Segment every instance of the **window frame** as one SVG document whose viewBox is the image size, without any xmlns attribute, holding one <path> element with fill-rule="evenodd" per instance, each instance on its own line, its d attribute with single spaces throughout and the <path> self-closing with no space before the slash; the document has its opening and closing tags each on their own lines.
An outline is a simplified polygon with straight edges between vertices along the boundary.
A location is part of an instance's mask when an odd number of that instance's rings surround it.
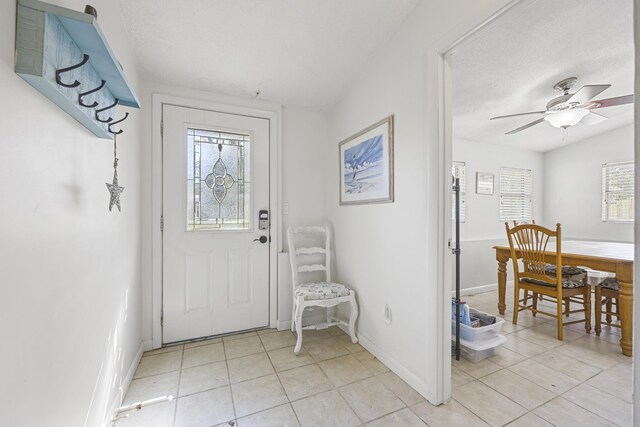
<svg viewBox="0 0 640 427">
<path fill-rule="evenodd" d="M 620 223 L 633 224 L 635 221 L 634 217 L 635 189 L 635 183 L 634 179 L 635 175 L 635 162 L 631 160 L 627 161 L 606 163 L 602 164 L 601 177 L 601 221 L 607 223 Z M 630 219 L 609 219 L 609 213 L 607 207 L 607 193 L 630 193 L 630 201 L 631 199 L 630 208 L 631 212 Z M 631 191 L 622 191 L 624 190 L 612 191 L 607 189 L 607 183 L 608 169 L 617 166 L 631 166 Z"/>
<path fill-rule="evenodd" d="M 533 215 L 533 169 L 509 167 L 503 166 L 505 167 L 500 167 L 499 176 L 500 187 L 499 200 L 499 221 L 502 222 L 508 221 L 527 222 L 531 222 Z M 525 204 L 522 207 L 521 212 L 529 214 L 529 216 L 506 216 L 508 212 L 503 209 L 503 200 L 508 197 L 521 197 Z M 521 194 L 515 193 L 505 193 L 506 184 L 506 171 L 517 171 L 517 173 L 521 174 L 523 182 L 521 186 L 523 190 Z M 529 179 L 529 193 L 525 192 L 527 186 L 526 179 Z"/>
</svg>

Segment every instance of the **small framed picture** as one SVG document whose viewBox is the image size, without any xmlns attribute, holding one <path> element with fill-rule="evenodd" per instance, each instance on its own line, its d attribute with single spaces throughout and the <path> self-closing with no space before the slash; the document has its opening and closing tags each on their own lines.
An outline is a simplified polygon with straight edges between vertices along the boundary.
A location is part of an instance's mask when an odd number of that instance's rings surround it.
<svg viewBox="0 0 640 427">
<path fill-rule="evenodd" d="M 492 195 L 494 191 L 494 174 L 490 173 L 482 172 L 476 172 L 476 194 L 488 195 Z"/>
<path fill-rule="evenodd" d="M 340 197 L 340 205 L 393 202 L 394 198 L 393 169 L 393 114 L 339 143 Z"/>
</svg>

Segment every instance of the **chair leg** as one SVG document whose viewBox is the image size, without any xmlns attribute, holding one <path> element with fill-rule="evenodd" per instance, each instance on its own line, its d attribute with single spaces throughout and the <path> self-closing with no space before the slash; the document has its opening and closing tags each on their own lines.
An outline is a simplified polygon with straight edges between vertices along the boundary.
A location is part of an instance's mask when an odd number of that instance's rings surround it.
<svg viewBox="0 0 640 427">
<path fill-rule="evenodd" d="M 351 338 L 352 343 L 357 343 L 358 341 L 355 330 L 355 323 L 359 314 L 354 292 L 351 292 L 350 306 L 351 310 L 349 322 L 349 334 Z"/>
<path fill-rule="evenodd" d="M 532 305 L 533 309 L 532 313 L 533 317 L 536 317 L 537 313 L 538 298 L 538 294 L 534 292 L 532 298 Z"/>
<path fill-rule="evenodd" d="M 590 334 L 591 328 L 591 288 L 586 285 L 584 295 L 584 301 L 583 301 L 585 313 L 585 330 L 587 334 Z"/>
<path fill-rule="evenodd" d="M 514 286 L 514 310 L 512 322 L 515 326 L 517 324 L 519 309 L 519 295 L 520 291 L 519 287 L 516 283 Z"/>
<path fill-rule="evenodd" d="M 296 306 L 296 301 L 295 296 L 293 302 L 292 306 L 292 310 L 291 327 L 291 332 L 295 332 L 295 324 Z"/>
<path fill-rule="evenodd" d="M 568 317 L 570 316 L 570 298 L 564 298 L 565 308 L 565 316 Z"/>
<path fill-rule="evenodd" d="M 617 320 L 620 321 L 620 312 L 619 299 L 617 298 L 613 299 L 615 300 L 614 305 L 615 303 L 615 311 Z"/>
<path fill-rule="evenodd" d="M 595 328 L 596 336 L 600 336 L 601 331 L 602 311 L 602 292 L 600 286 L 596 286 L 595 291 Z"/>
<path fill-rule="evenodd" d="M 523 305 L 527 305 L 529 297 L 529 293 L 528 290 L 524 290 L 524 292 Z"/>
<path fill-rule="evenodd" d="M 296 305 L 295 320 L 295 327 L 297 335 L 297 339 L 295 349 L 294 347 L 294 352 L 296 355 L 300 352 L 302 343 L 302 316 L 304 309 L 303 303 L 304 299 L 303 297 L 299 297 Z"/>
<path fill-rule="evenodd" d="M 606 313 L 607 311 L 606 318 L 606 322 L 609 326 L 612 322 L 612 315 L 611 317 L 612 309 L 612 299 L 610 298 L 606 298 Z"/>
<path fill-rule="evenodd" d="M 557 339 L 561 341 L 563 341 L 563 300 L 562 298 L 558 298 L 556 299 L 557 311 Z"/>
</svg>

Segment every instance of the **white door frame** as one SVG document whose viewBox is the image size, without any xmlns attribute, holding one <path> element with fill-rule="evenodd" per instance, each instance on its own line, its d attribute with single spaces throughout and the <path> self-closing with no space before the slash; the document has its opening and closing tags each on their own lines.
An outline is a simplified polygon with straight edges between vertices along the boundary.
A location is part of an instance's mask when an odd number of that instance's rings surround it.
<svg viewBox="0 0 640 427">
<path fill-rule="evenodd" d="M 427 162 L 430 169 L 437 171 L 438 181 L 428 188 L 437 194 L 438 208 L 437 232 L 439 245 L 438 258 L 437 282 L 443 285 L 438 286 L 437 305 L 438 316 L 437 333 L 438 348 L 436 364 L 436 394 L 434 404 L 444 403 L 451 398 L 451 330 L 450 326 L 451 312 L 451 292 L 453 287 L 452 256 L 448 243 L 452 237 L 451 201 L 452 133 L 452 78 L 450 55 L 455 53 L 455 47 L 465 39 L 483 28 L 492 21 L 520 2 L 533 0 L 511 0 L 490 16 L 474 16 L 468 19 L 427 49 L 424 56 L 426 88 L 426 112 L 425 116 L 426 130 L 426 141 L 436 141 L 436 144 L 428 144 L 429 148 Z"/>
<path fill-rule="evenodd" d="M 281 127 L 282 109 L 280 105 L 261 102 L 258 108 L 241 105 L 194 99 L 162 94 L 152 94 L 152 159 L 151 163 L 152 245 L 152 349 L 160 348 L 162 344 L 162 235 L 161 231 L 162 197 L 162 149 L 161 126 L 163 104 L 255 117 L 269 120 L 270 154 L 269 178 L 270 176 L 269 197 L 271 224 L 270 233 L 271 237 L 269 265 L 269 327 L 276 328 L 278 303 L 277 299 L 278 282 L 277 278 L 278 254 L 282 249 L 281 234 L 282 217 L 279 209 L 281 201 Z"/>
</svg>

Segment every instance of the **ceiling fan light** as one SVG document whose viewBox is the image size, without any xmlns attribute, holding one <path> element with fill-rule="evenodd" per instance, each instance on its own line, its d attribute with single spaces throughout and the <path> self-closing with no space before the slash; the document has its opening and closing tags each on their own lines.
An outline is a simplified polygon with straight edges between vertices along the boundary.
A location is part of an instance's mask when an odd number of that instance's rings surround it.
<svg viewBox="0 0 640 427">
<path fill-rule="evenodd" d="M 589 114 L 589 110 L 582 108 L 574 108 L 551 113 L 546 115 L 544 120 L 548 121 L 551 125 L 557 128 L 565 128 L 574 125 L 578 123 L 588 114 Z"/>
</svg>

